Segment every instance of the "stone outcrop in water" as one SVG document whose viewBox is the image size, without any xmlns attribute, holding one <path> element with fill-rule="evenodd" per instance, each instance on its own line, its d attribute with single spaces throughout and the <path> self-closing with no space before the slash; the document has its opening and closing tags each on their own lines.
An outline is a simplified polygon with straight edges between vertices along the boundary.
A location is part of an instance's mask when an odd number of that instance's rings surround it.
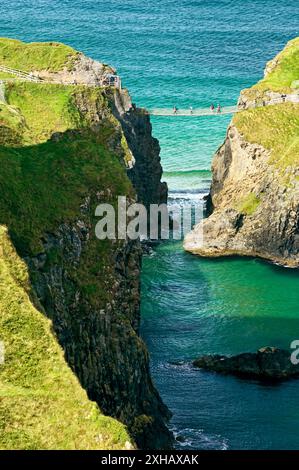
<svg viewBox="0 0 299 470">
<path fill-rule="evenodd" d="M 206 355 L 198 358 L 192 363 L 196 367 L 225 374 L 229 374 L 253 378 L 264 379 L 283 380 L 294 377 L 299 376 L 299 365 L 294 365 L 291 361 L 291 355 L 290 351 L 280 349 L 272 347 L 260 348 L 256 353 L 244 353 L 230 357 L 221 355 Z"/>
<path fill-rule="evenodd" d="M 251 89 L 242 91 L 239 101 L 239 108 L 244 109 L 235 115 L 228 129 L 225 141 L 214 157 L 212 165 L 213 178 L 208 203 L 209 217 L 195 227 L 193 231 L 186 236 L 184 246 L 186 250 L 201 256 L 213 257 L 235 255 L 257 256 L 290 267 L 299 267 L 299 124 L 299 93 L 296 83 L 298 72 L 299 39 L 290 42 L 286 48 L 267 68 L 265 78 Z M 271 104 L 277 95 L 285 97 L 277 104 Z"/>
<path fill-rule="evenodd" d="M 30 276 L 32 293 L 31 299 L 37 309 L 51 319 L 55 334 L 64 351 L 66 360 L 90 398 L 97 402 L 102 412 L 124 423 L 138 446 L 144 448 L 170 448 L 173 438 L 165 423 L 171 414 L 160 398 L 150 376 L 148 352 L 139 335 L 140 311 L 140 271 L 142 250 L 139 241 L 119 240 L 98 241 L 95 236 L 95 208 L 100 202 L 115 204 L 119 195 L 126 195 L 129 202 L 167 202 L 167 187 L 160 182 L 161 170 L 158 142 L 152 137 L 149 117 L 146 112 L 131 106 L 130 96 L 126 90 L 90 86 L 106 67 L 91 61 L 66 46 L 54 44 L 25 45 L 18 41 L 0 40 L 0 56 L 8 66 L 34 72 L 44 77 L 51 75 L 55 82 L 61 79 L 67 84 L 74 80 L 74 74 L 84 72 L 76 86 L 61 84 L 14 82 L 5 85 L 6 103 L 1 105 L 0 152 L 1 167 L 0 182 L 2 193 L 0 204 L 0 224 L 5 225 L 20 257 L 26 261 Z M 16 426 L 20 426 L 17 415 L 11 417 Z M 19 448 L 26 448 L 26 441 L 20 439 Z M 19 68 L 14 61 L 17 54 L 20 58 Z M 26 47 L 26 64 L 22 51 Z"/>
</svg>

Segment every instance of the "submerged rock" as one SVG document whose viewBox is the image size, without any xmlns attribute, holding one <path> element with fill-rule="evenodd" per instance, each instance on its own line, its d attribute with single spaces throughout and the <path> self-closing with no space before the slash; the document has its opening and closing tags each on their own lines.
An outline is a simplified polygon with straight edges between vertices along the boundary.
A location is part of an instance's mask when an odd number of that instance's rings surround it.
<svg viewBox="0 0 299 470">
<path fill-rule="evenodd" d="M 264 347 L 253 353 L 244 353 L 233 356 L 215 355 L 205 355 L 198 358 L 192 363 L 195 367 L 222 373 L 264 379 L 284 380 L 299 375 L 299 365 L 294 365 L 291 361 L 291 356 L 290 351 L 272 347 Z"/>
</svg>

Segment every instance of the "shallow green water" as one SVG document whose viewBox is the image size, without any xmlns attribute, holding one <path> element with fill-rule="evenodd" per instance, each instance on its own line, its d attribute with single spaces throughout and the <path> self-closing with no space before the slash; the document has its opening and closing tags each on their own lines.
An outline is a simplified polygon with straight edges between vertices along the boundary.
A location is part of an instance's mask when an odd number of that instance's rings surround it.
<svg viewBox="0 0 299 470">
<path fill-rule="evenodd" d="M 299 275 L 298 271 L 287 270 L 253 259 L 206 260 L 197 258 L 183 252 L 180 243 L 164 243 L 150 256 L 144 259 L 143 274 L 143 333 L 151 352 L 154 376 L 160 392 L 174 413 L 172 424 L 174 431 L 186 440 L 183 446 L 194 448 L 228 448 L 259 449 L 298 448 L 299 442 L 297 431 L 299 415 L 298 402 L 299 384 L 297 380 L 279 385 L 263 385 L 257 381 L 239 379 L 193 369 L 187 362 L 203 353 L 220 353 L 231 354 L 255 350 L 262 346 L 271 345 L 289 348 L 291 341 L 299 337 L 299 322 L 298 315 L 299 293 L 298 287 Z M 184 366 L 175 366 L 170 363 L 179 360 L 187 361 Z"/>
</svg>

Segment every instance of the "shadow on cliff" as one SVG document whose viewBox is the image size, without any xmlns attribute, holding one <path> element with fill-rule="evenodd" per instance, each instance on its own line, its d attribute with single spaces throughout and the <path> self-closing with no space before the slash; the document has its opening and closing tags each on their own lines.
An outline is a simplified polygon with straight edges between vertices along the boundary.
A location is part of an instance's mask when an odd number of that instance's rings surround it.
<svg viewBox="0 0 299 470">
<path fill-rule="evenodd" d="M 50 140 L 39 145 L 18 148 L 0 147 L 1 170 L 0 179 L 1 194 L 0 209 L 0 223 L 8 226 L 9 232 L 19 254 L 27 263 L 33 288 L 32 297 L 35 303 L 53 321 L 53 327 L 69 365 L 76 374 L 91 399 L 96 401 L 104 413 L 113 416 L 126 424 L 139 448 L 169 448 L 172 443 L 172 435 L 164 424 L 170 416 L 150 378 L 148 351 L 139 336 L 140 268 L 142 251 L 139 242 L 97 240 L 94 233 L 95 221 L 94 211 L 97 204 L 107 202 L 114 204 L 119 194 L 133 197 L 135 193 L 121 160 L 95 132 L 83 129 L 56 135 Z"/>
</svg>

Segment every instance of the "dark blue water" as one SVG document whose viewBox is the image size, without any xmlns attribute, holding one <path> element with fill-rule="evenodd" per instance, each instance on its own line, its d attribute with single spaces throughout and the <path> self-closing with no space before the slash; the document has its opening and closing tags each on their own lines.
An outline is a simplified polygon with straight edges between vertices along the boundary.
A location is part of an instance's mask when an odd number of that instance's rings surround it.
<svg viewBox="0 0 299 470">
<path fill-rule="evenodd" d="M 235 353 L 269 344 L 286 347 L 299 336 L 298 306 L 299 302 L 298 274 L 268 265 L 256 260 L 201 260 L 184 253 L 180 243 L 165 243 L 151 256 L 144 259 L 142 309 L 143 327 L 142 332 L 151 353 L 153 375 L 162 396 L 175 415 L 170 426 L 186 441 L 180 445 L 187 448 L 222 449 L 232 448 L 251 449 L 299 449 L 298 425 L 299 419 L 298 403 L 299 381 L 293 381 L 275 387 L 194 370 L 188 366 L 173 366 L 168 363 L 177 359 L 189 361 L 201 353 Z M 287 41 L 299 34 L 299 10 L 297 1 L 257 0 L 162 0 L 149 2 L 145 0 L 104 1 L 94 0 L 13 0 L 1 4 L 1 35 L 32 41 L 52 40 L 65 42 L 93 57 L 116 67 L 138 105 L 150 107 L 204 107 L 212 104 L 231 105 L 235 103 L 241 89 L 250 86 L 262 77 L 265 63 L 281 50 Z M 208 117 L 153 117 L 153 129 L 161 144 L 164 178 L 169 182 L 171 198 L 195 199 L 200 205 L 201 195 L 194 196 L 194 191 L 208 189 L 210 176 L 209 170 L 212 155 L 224 138 L 230 116 Z"/>
</svg>

